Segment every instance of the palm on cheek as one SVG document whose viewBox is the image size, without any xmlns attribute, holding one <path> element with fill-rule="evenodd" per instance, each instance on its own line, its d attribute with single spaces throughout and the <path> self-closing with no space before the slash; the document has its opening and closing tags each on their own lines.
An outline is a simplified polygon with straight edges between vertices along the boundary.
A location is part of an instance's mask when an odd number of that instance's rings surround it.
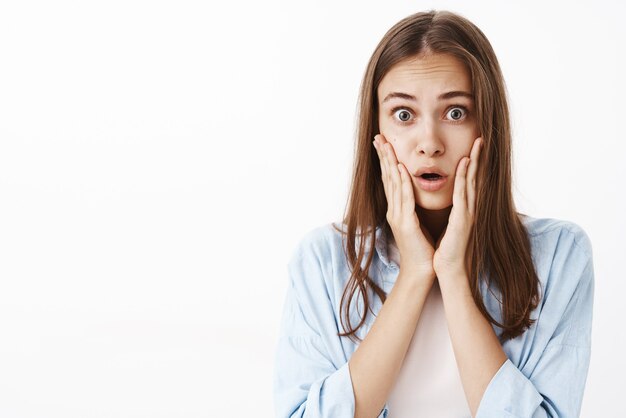
<svg viewBox="0 0 626 418">
<path fill-rule="evenodd" d="M 446 228 L 441 235 L 435 246 L 436 250 L 433 257 L 433 268 L 439 278 L 463 274 L 467 274 L 465 260 L 468 241 L 474 220 L 476 192 L 476 175 L 479 155 L 482 143 L 482 138 L 477 138 L 471 148 L 469 160 L 466 156 L 460 160 L 456 171 L 453 195 L 453 205 Z"/>
</svg>

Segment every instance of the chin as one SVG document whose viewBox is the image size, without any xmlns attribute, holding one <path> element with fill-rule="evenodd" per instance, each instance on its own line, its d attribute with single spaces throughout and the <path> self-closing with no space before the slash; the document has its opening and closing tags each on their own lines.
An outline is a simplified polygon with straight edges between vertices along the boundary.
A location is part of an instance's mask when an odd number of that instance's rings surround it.
<svg viewBox="0 0 626 418">
<path fill-rule="evenodd" d="M 417 206 L 423 209 L 430 210 L 439 210 L 447 208 L 452 205 L 452 200 L 448 198 L 427 197 L 416 201 Z"/>
<path fill-rule="evenodd" d="M 416 205 L 423 209 L 430 210 L 440 210 L 452 206 L 452 193 L 445 188 L 435 192 L 429 192 L 421 190 L 415 183 L 413 188 Z"/>
</svg>

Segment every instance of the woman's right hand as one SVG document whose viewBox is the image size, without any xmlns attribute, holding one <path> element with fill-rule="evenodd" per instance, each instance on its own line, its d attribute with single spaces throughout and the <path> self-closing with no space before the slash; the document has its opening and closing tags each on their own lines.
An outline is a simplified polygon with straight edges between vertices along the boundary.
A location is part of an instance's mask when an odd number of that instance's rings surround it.
<svg viewBox="0 0 626 418">
<path fill-rule="evenodd" d="M 420 223 L 415 208 L 415 203 L 411 175 L 403 164 L 398 162 L 391 144 L 386 140 L 382 134 L 377 134 L 373 143 L 375 147 L 380 161 L 383 185 L 388 205 L 386 218 L 392 230 L 395 241 L 400 253 L 400 270 L 403 276 L 415 280 L 420 281 L 427 285 L 432 285 L 435 278 L 435 272 L 433 267 L 434 243 L 432 238 L 428 232 Z"/>
</svg>

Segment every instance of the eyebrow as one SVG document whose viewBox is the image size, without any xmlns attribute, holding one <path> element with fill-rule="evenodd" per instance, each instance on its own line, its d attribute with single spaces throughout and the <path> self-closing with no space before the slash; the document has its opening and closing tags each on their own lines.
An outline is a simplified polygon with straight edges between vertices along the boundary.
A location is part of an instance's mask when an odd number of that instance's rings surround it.
<svg viewBox="0 0 626 418">
<path fill-rule="evenodd" d="M 463 91 L 449 91 L 438 96 L 438 100 L 444 100 L 453 98 L 458 97 L 465 97 L 473 101 L 473 95 L 467 92 Z M 385 98 L 382 103 L 384 103 L 391 99 L 396 98 L 404 99 L 413 101 L 417 101 L 416 97 L 406 93 L 398 92 L 393 92 L 388 94 Z"/>
</svg>

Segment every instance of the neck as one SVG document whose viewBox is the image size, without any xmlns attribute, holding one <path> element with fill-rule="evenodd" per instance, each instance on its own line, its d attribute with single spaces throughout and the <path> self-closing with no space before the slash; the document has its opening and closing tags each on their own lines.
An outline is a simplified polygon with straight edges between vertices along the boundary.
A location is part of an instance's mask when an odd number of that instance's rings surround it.
<svg viewBox="0 0 626 418">
<path fill-rule="evenodd" d="M 434 210 L 425 209 L 416 204 L 416 211 L 421 225 L 426 228 L 435 242 L 439 239 L 448 222 L 449 216 L 453 205 L 442 209 Z"/>
</svg>

